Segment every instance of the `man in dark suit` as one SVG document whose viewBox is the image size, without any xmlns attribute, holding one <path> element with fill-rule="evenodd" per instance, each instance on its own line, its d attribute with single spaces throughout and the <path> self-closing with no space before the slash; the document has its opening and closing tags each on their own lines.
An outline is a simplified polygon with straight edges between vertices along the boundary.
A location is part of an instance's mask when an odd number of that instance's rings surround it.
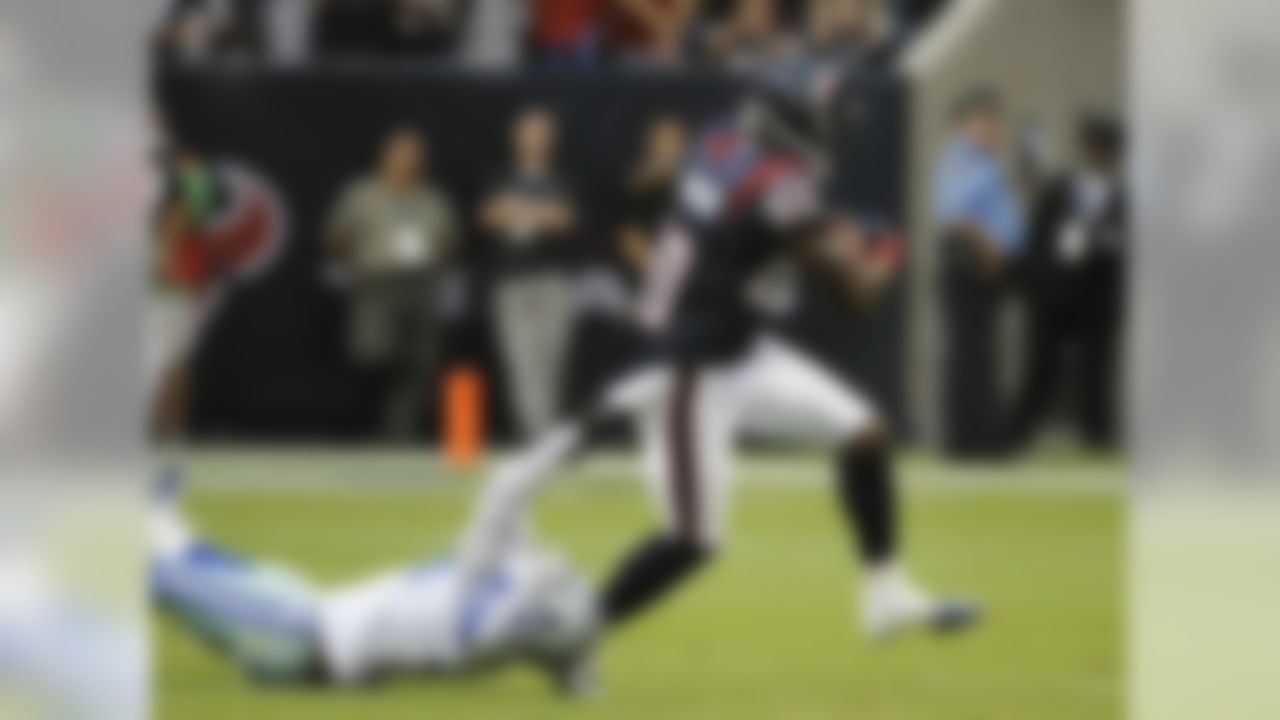
<svg viewBox="0 0 1280 720">
<path fill-rule="evenodd" d="M 1010 421 L 1011 440 L 1016 450 L 1032 441 L 1046 414 L 1063 374 L 1064 361 L 1073 350 L 1079 374 L 1074 403 L 1079 430 L 1090 446 L 1107 447 L 1116 441 L 1115 381 L 1123 298 L 1124 259 L 1127 242 L 1127 217 L 1122 175 L 1123 142 L 1121 129 L 1111 120 L 1093 118 L 1085 120 L 1080 128 L 1078 165 L 1074 170 L 1048 184 L 1039 196 L 1030 227 L 1030 241 L 1022 270 L 1030 311 L 1028 369 Z"/>
</svg>

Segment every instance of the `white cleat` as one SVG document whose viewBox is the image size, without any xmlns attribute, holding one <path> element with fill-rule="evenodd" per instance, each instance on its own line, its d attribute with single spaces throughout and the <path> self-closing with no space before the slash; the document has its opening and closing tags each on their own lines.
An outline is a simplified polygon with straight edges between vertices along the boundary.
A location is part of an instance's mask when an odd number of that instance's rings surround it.
<svg viewBox="0 0 1280 720">
<path fill-rule="evenodd" d="M 182 509 L 182 499 L 183 479 L 181 473 L 169 468 L 153 483 L 149 513 L 148 529 L 152 554 L 162 558 L 174 558 L 182 556 L 196 543 L 196 536 L 186 519 Z"/>
<path fill-rule="evenodd" d="M 979 620 L 980 612 L 976 605 L 966 601 L 934 598 L 920 590 L 899 572 L 889 569 L 873 573 L 869 579 L 863 605 L 863 625 L 866 632 L 872 639 L 887 639 L 906 631 L 921 627 L 939 633 L 953 633 L 969 628 Z"/>
</svg>

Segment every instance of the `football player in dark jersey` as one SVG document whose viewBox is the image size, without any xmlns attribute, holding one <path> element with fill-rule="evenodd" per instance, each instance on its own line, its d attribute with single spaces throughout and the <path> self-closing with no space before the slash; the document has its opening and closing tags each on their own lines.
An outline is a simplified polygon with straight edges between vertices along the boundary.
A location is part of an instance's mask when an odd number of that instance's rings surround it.
<svg viewBox="0 0 1280 720">
<path fill-rule="evenodd" d="M 729 466 L 737 435 L 762 418 L 821 439 L 836 452 L 840 497 L 867 573 L 862 617 L 867 632 L 879 637 L 916 624 L 949 631 L 971 625 L 978 613 L 969 603 L 939 600 L 919 589 L 898 562 L 897 510 L 888 431 L 879 413 L 864 396 L 768 330 L 767 282 L 779 269 L 807 267 L 826 279 L 858 308 L 874 298 L 894 270 L 895 259 L 871 248 L 855 222 L 826 212 L 821 193 L 842 84 L 836 71 L 808 58 L 796 57 L 777 64 L 733 119 L 706 128 L 690 153 L 674 206 L 655 250 L 638 315 L 652 342 L 651 352 L 638 367 L 608 387 L 594 407 L 558 427 L 500 470 L 487 488 L 462 553 L 475 576 L 523 536 L 518 517 L 551 473 L 582 447 L 598 422 L 625 412 L 639 419 L 648 483 L 664 511 L 662 530 L 641 542 L 601 593 L 601 611 L 607 623 L 618 624 L 655 602 L 708 561 L 722 539 L 731 482 Z"/>
</svg>

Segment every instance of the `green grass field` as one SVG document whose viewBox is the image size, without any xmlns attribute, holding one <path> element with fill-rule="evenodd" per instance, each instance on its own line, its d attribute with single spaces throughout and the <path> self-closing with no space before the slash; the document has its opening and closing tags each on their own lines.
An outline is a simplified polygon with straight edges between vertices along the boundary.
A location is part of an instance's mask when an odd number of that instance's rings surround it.
<svg viewBox="0 0 1280 720">
<path fill-rule="evenodd" d="M 834 503 L 825 462 L 800 458 L 742 461 L 731 540 L 717 565 L 669 603 L 612 638 L 603 652 L 603 693 L 578 704 L 552 696 L 540 677 L 524 668 L 458 680 L 409 680 L 366 691 L 287 691 L 255 689 L 166 619 L 157 623 L 159 717 L 169 720 L 384 718 L 518 720 L 527 718 L 678 719 L 1106 720 L 1122 717 L 1121 584 L 1123 517 L 1117 464 L 1062 457 L 1008 469 L 950 469 L 928 459 L 910 458 L 901 465 L 908 488 L 908 555 L 918 575 L 932 586 L 958 589 L 985 602 L 988 622 L 971 635 L 945 639 L 917 635 L 883 646 L 859 635 L 852 612 L 858 578 Z M 465 515 L 474 480 L 446 480 L 431 462 L 402 455 L 220 454 L 200 456 L 193 462 L 189 510 L 209 536 L 251 555 L 288 561 L 324 580 L 340 580 L 446 549 Z M 578 469 L 545 497 L 538 512 L 540 533 L 598 576 L 644 531 L 651 529 L 653 516 L 628 464 L 608 460 Z"/>
</svg>

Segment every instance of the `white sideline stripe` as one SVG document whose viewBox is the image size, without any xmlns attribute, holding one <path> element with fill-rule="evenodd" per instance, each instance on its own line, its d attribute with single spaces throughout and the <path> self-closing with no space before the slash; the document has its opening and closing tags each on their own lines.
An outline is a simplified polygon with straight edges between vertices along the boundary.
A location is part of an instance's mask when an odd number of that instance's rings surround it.
<svg viewBox="0 0 1280 720">
<path fill-rule="evenodd" d="M 385 492 L 473 492 L 482 486 L 488 468 L 497 464 L 499 457 L 479 469 L 465 472 L 450 468 L 438 454 L 426 452 L 366 451 L 198 451 L 188 456 L 190 483 L 201 491 L 238 492 L 296 490 L 311 492 L 354 493 Z M 1010 466 L 948 466 L 933 458 L 909 455 L 901 462 L 901 475 L 910 488 L 933 492 L 1074 493 L 1119 494 L 1124 491 L 1122 467 L 1105 461 L 1074 461 L 1069 465 L 1036 465 L 1034 461 Z M 738 481 L 769 489 L 814 488 L 830 482 L 832 464 L 824 456 L 760 456 L 748 454 L 739 461 L 736 473 Z M 620 486 L 639 481 L 639 460 L 628 453 L 613 453 L 575 464 L 563 472 L 564 480 L 554 486 L 560 489 L 587 489 L 591 487 Z"/>
</svg>

